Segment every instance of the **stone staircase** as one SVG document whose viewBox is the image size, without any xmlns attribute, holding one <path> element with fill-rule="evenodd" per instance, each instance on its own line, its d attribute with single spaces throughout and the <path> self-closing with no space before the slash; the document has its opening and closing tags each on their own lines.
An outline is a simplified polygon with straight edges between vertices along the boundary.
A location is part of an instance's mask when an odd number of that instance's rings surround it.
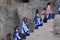
<svg viewBox="0 0 60 40">
<path fill-rule="evenodd" d="M 47 23 L 43 23 L 43 26 L 39 27 L 39 29 L 35 30 L 34 29 L 34 33 L 31 33 L 30 36 L 27 36 L 26 40 L 60 40 L 60 36 L 54 34 L 53 31 L 54 31 L 53 27 L 54 23 L 53 25 L 54 22 L 54 19 L 50 19 L 50 21 L 49 19 Z"/>
</svg>

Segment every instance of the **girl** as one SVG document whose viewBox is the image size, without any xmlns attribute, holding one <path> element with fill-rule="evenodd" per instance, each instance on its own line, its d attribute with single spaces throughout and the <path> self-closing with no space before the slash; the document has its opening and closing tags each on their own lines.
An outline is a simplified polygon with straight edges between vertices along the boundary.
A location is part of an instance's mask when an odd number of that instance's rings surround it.
<svg viewBox="0 0 60 40">
<path fill-rule="evenodd" d="M 41 17 L 43 21 L 43 23 L 47 23 L 46 11 L 46 8 L 43 8 L 43 10 L 41 14 Z"/>
<path fill-rule="evenodd" d="M 35 16 L 33 22 L 34 20 L 35 25 L 35 29 L 38 29 L 39 26 L 42 26 L 42 22 L 39 12 L 38 13 L 39 10 L 37 8 Z"/>
<path fill-rule="evenodd" d="M 51 2 L 48 2 L 46 8 L 46 14 L 47 12 L 46 16 L 47 14 L 47 19 L 55 18 L 54 17 L 54 12 L 52 12 L 51 6 Z"/>
<path fill-rule="evenodd" d="M 19 26 L 16 26 L 14 29 L 14 40 L 21 40 L 21 37 L 19 35 Z"/>
<path fill-rule="evenodd" d="M 24 17 L 22 21 L 21 27 L 22 26 L 21 30 L 21 34 L 23 34 L 23 35 L 22 39 L 26 39 L 26 36 L 29 36 L 30 34 L 28 26 L 28 22 L 26 17 Z"/>
</svg>

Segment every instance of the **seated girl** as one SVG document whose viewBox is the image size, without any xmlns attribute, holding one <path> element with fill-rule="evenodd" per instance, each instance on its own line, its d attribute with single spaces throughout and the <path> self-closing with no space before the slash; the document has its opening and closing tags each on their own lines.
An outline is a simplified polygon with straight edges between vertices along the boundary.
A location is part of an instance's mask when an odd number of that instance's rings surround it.
<svg viewBox="0 0 60 40">
<path fill-rule="evenodd" d="M 38 29 L 38 27 L 43 25 L 42 20 L 38 11 L 39 11 L 37 8 L 34 19 L 33 20 L 35 24 L 35 29 Z"/>
</svg>

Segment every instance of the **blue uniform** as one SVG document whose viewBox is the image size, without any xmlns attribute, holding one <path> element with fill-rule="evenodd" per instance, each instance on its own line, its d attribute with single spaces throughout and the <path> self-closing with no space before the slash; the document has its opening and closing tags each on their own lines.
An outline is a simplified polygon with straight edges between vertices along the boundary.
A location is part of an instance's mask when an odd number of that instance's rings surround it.
<svg viewBox="0 0 60 40">
<path fill-rule="evenodd" d="M 38 13 L 36 13 L 33 21 L 34 21 L 35 25 L 35 28 L 38 28 L 38 25 L 41 25 L 43 23 L 41 17 L 40 19 L 40 14 Z"/>
<path fill-rule="evenodd" d="M 53 13 L 52 11 L 51 18 L 53 18 L 54 20 L 55 15 L 54 11 Z"/>
<path fill-rule="evenodd" d="M 27 22 L 23 20 L 22 23 L 21 27 L 22 25 L 21 33 L 26 35 L 29 34 L 30 34 L 29 29 L 27 25 Z"/>
<path fill-rule="evenodd" d="M 58 14 L 60 14 L 60 1 L 58 1 Z"/>
<path fill-rule="evenodd" d="M 53 12 L 46 14 L 47 19 L 50 19 L 55 17 L 55 13 Z"/>
<path fill-rule="evenodd" d="M 18 29 L 15 27 L 14 30 L 14 40 L 20 40 L 22 38 L 20 38 Z"/>
</svg>

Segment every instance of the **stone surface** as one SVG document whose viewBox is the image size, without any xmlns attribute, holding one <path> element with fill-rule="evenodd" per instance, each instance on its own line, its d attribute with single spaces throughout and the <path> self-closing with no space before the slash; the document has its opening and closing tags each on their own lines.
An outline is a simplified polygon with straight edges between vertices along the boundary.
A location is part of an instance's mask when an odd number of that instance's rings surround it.
<svg viewBox="0 0 60 40">
<path fill-rule="evenodd" d="M 60 35 L 60 15 L 56 15 L 54 21 L 54 33 L 59 33 Z"/>
<path fill-rule="evenodd" d="M 30 33 L 34 32 L 35 26 L 34 22 L 32 21 L 34 20 L 29 19 L 29 25 Z"/>
<path fill-rule="evenodd" d="M 53 26 L 54 20 L 52 19 L 50 20 L 48 20 L 48 22 L 43 24 L 43 26 L 39 27 L 39 29 L 38 30 L 34 30 L 34 33 L 31 33 L 30 36 L 28 36 L 26 40 L 60 40 L 60 35 L 56 35 L 52 32 L 54 31 Z"/>
<path fill-rule="evenodd" d="M 20 24 L 20 18 L 18 16 L 18 12 L 16 8 L 14 9 L 13 7 L 13 9 L 6 7 L 7 8 L 3 7 L 1 10 L 0 15 L 0 29 L 1 27 L 0 31 L 1 29 L 0 33 L 0 37 L 3 38 L 5 38 L 8 33 L 13 33 L 14 27 L 19 24 Z M 1 36 L 2 36 L 3 37 L 1 37 Z M 6 39 L 4 39 L 4 40 L 5 40 Z"/>
</svg>

